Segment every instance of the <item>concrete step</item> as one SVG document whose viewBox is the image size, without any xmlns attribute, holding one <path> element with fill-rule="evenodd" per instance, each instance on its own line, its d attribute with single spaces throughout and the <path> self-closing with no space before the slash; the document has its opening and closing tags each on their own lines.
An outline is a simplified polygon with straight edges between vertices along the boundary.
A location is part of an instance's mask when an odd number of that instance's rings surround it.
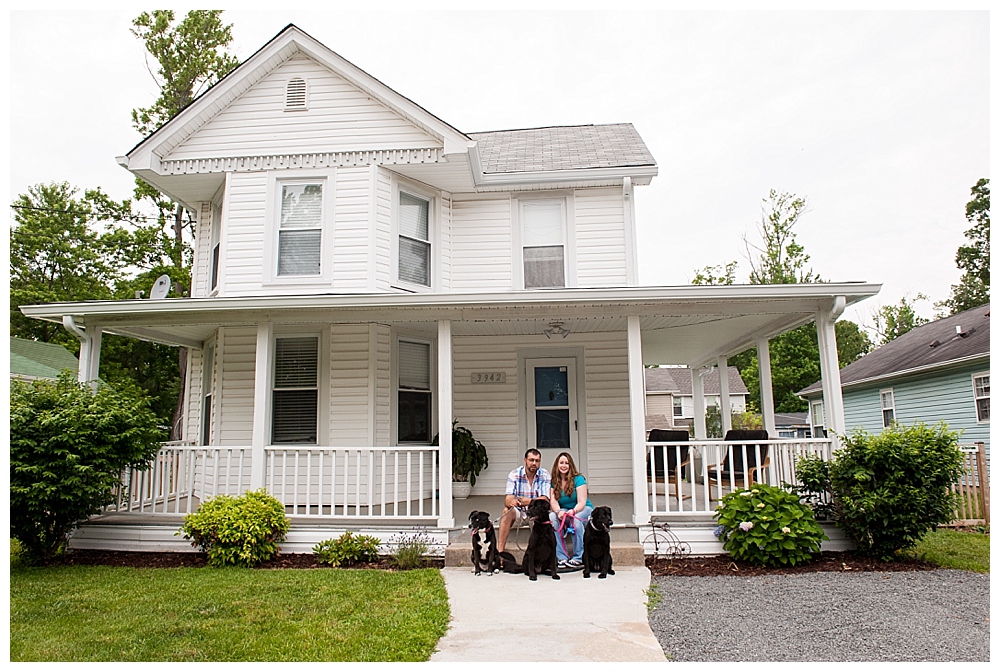
<svg viewBox="0 0 1000 672">
<path fill-rule="evenodd" d="M 613 540 L 611 546 L 611 553 L 614 566 L 645 566 L 645 556 L 641 545 L 635 542 L 617 542 Z M 445 567 L 472 567 L 471 557 L 472 547 L 471 541 L 459 541 L 450 543 L 445 550 Z M 517 560 L 519 564 L 523 561 L 524 550 L 509 542 L 507 549 Z"/>
</svg>

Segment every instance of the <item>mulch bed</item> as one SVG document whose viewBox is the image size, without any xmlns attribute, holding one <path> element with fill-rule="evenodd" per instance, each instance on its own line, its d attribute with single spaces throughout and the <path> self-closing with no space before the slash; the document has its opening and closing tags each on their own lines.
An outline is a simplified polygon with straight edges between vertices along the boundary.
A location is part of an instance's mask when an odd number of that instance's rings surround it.
<svg viewBox="0 0 1000 672">
<path fill-rule="evenodd" d="M 938 569 L 936 565 L 925 561 L 914 559 L 903 559 L 887 562 L 882 562 L 850 552 L 823 552 L 819 558 L 810 563 L 793 567 L 764 568 L 744 563 L 735 563 L 729 555 L 698 557 L 689 557 L 677 559 L 654 559 L 650 557 L 646 559 L 646 565 L 654 576 L 760 576 L 780 574 L 797 574 L 819 572 L 875 572 L 922 571 Z"/>
<path fill-rule="evenodd" d="M 207 559 L 204 553 L 181 553 L 125 552 L 86 550 L 74 550 L 58 559 L 52 564 L 71 565 L 95 565 L 146 568 L 207 567 Z M 259 565 L 258 569 L 329 569 L 329 566 L 318 563 L 314 555 L 310 553 L 294 554 L 279 554 L 275 559 Z M 360 563 L 351 567 L 353 569 L 378 569 L 391 570 L 395 569 L 387 558 L 371 563 Z M 443 567 L 443 559 L 424 558 L 424 567 Z"/>
</svg>

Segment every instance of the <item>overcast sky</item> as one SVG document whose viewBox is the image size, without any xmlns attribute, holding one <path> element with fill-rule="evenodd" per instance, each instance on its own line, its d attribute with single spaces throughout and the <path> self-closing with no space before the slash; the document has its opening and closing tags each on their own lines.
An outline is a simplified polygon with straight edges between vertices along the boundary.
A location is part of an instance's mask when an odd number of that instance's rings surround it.
<svg viewBox="0 0 1000 672">
<path fill-rule="evenodd" d="M 658 162 L 659 176 L 636 192 L 641 284 L 686 285 L 699 267 L 739 259 L 738 281 L 745 282 L 749 270 L 740 236 L 755 238 L 761 202 L 771 188 L 806 197 L 810 210 L 796 228 L 814 269 L 826 281 L 864 280 L 884 284 L 880 294 L 844 316 L 868 324 L 872 308 L 923 292 L 932 299 L 916 306 L 928 318 L 960 276 L 953 259 L 967 225 L 963 212 L 974 182 L 989 175 L 989 15 L 986 11 L 930 12 L 405 12 L 227 11 L 222 17 L 234 26 L 233 51 L 242 61 L 291 22 L 373 76 L 464 132 L 545 126 L 632 122 Z M 138 10 L 119 12 L 73 11 L 12 12 L 10 16 L 10 200 L 38 182 L 67 181 L 81 189 L 99 186 L 118 199 L 131 196 L 132 176 L 114 162 L 142 139 L 131 127 L 130 110 L 153 102 L 158 92 L 145 66 L 143 49 L 128 29 Z"/>
</svg>

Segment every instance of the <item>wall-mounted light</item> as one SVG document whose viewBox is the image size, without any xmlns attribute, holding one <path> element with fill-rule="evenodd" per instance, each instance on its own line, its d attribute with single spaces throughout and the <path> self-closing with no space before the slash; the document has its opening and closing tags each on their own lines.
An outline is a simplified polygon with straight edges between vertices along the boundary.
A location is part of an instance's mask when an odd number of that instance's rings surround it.
<svg viewBox="0 0 1000 672">
<path fill-rule="evenodd" d="M 569 335 L 570 331 L 568 328 L 564 327 L 564 322 L 555 320 L 549 323 L 549 328 L 543 331 L 547 338 L 551 339 L 553 335 L 559 335 L 564 338 Z"/>
</svg>

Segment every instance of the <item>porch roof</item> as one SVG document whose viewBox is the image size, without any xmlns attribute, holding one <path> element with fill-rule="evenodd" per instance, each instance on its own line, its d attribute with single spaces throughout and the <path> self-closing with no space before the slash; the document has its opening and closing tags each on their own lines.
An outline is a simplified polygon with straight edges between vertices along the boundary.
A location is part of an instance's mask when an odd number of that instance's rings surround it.
<svg viewBox="0 0 1000 672">
<path fill-rule="evenodd" d="M 628 316 L 640 317 L 644 363 L 701 366 L 753 346 L 758 338 L 767 338 L 814 320 L 818 312 L 831 311 L 841 296 L 847 306 L 877 294 L 881 285 L 861 282 L 811 284 L 645 287 L 468 293 L 399 294 L 318 294 L 314 295 L 148 299 L 117 301 L 92 301 L 21 306 L 27 317 L 59 322 L 69 314 L 77 324 L 147 341 L 197 348 L 220 326 L 249 326 L 264 321 L 305 324 L 328 323 L 365 323 L 400 324 L 434 333 L 436 320 L 451 320 L 454 336 L 542 334 L 554 320 L 562 322 L 571 342 L 573 333 L 626 331 Z"/>
</svg>

